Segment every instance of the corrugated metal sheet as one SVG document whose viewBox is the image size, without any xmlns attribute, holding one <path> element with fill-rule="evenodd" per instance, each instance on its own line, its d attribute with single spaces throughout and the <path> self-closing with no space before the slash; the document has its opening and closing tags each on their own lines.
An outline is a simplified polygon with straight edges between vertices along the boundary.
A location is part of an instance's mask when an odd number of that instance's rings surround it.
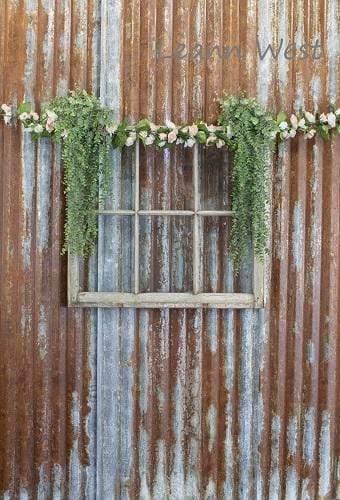
<svg viewBox="0 0 340 500">
<path fill-rule="evenodd" d="M 1 352 L 0 359 L 0 493 L 5 499 L 48 498 L 224 498 L 291 499 L 336 498 L 336 464 L 339 451 L 339 407 L 336 386 L 339 381 L 339 183 L 339 139 L 330 143 L 298 139 L 280 146 L 273 169 L 272 259 L 267 275 L 267 311 L 79 311 L 66 308 L 66 261 L 59 255 L 62 232 L 62 212 L 60 151 L 45 141 L 36 146 L 21 130 L 0 127 Z M 19 102 L 24 96 L 37 104 L 76 85 L 100 92 L 102 100 L 118 109 L 116 114 L 130 117 L 149 116 L 159 121 L 172 117 L 176 122 L 199 117 L 216 120 L 220 93 L 242 91 L 256 96 L 272 111 L 301 105 L 320 110 L 338 97 L 339 71 L 337 56 L 337 0 L 258 1 L 184 0 L 3 0 L 0 16 L 0 102 Z M 145 202 L 180 203 L 175 194 L 182 191 L 183 160 L 167 154 L 161 164 L 150 154 L 143 170 Z M 91 263 L 90 284 L 94 290 L 125 279 L 111 263 L 120 250 L 117 222 L 102 221 L 98 255 Z M 324 51 L 320 60 L 258 59 L 255 52 L 257 36 L 261 45 L 271 43 L 320 39 Z M 193 46 L 240 45 L 248 52 L 246 58 L 155 58 L 156 44 L 168 55 L 178 43 Z M 168 225 L 159 221 L 157 228 L 145 224 L 145 237 L 167 239 Z M 165 249 L 154 263 L 157 276 L 165 276 L 169 257 Z M 211 250 L 210 275 L 215 283 L 222 279 Z M 121 166 L 128 163 L 116 153 L 113 159 L 118 180 Z M 116 181 L 112 204 L 118 203 L 123 187 Z M 221 250 L 225 242 L 211 238 L 216 247 Z M 124 270 L 130 265 L 128 254 L 123 260 Z"/>
</svg>

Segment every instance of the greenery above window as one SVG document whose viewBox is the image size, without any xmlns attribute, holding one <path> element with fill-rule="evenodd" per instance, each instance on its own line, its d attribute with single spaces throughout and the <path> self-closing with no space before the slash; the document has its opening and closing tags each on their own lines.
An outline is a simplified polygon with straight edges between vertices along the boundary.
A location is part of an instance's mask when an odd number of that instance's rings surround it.
<svg viewBox="0 0 340 500">
<path fill-rule="evenodd" d="M 111 176 L 110 152 L 113 148 L 132 147 L 138 139 L 146 146 L 151 145 L 161 149 L 180 144 L 186 147 L 192 147 L 197 143 L 207 147 L 213 146 L 220 148 L 227 146 L 235 153 L 232 171 L 232 199 L 233 221 L 230 244 L 236 270 L 247 252 L 250 237 L 252 239 L 256 256 L 262 261 L 266 249 L 268 221 L 268 167 L 275 139 L 283 140 L 295 137 L 298 132 L 310 140 L 317 134 L 328 140 L 333 131 L 340 133 L 340 110 L 331 107 L 327 114 L 313 114 L 304 110 L 289 117 L 281 111 L 276 119 L 272 118 L 254 98 L 227 96 L 221 100 L 221 112 L 218 125 L 210 125 L 200 120 L 192 124 L 176 125 L 170 121 L 157 125 L 145 118 L 135 124 L 115 123 L 113 111 L 103 106 L 97 98 L 82 90 L 77 90 L 64 97 L 57 97 L 45 105 L 40 115 L 33 110 L 30 103 L 22 103 L 16 112 L 6 104 L 1 105 L 0 114 L 7 125 L 13 124 L 15 116 L 31 134 L 34 138 L 49 137 L 54 141 L 62 144 L 62 155 L 64 166 L 64 180 L 66 199 L 65 243 L 63 249 L 87 258 L 93 251 L 97 236 L 97 212 L 100 195 L 103 199 L 108 195 Z"/>
</svg>

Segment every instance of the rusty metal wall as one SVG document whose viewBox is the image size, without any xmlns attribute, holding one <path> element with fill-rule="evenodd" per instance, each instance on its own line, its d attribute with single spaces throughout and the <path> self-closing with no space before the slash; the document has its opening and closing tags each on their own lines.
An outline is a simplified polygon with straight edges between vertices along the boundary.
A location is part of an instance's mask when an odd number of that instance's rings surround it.
<svg viewBox="0 0 340 500">
<path fill-rule="evenodd" d="M 66 308 L 66 261 L 59 256 L 62 231 L 62 212 L 60 151 L 44 141 L 35 146 L 21 130 L 0 127 L 0 263 L 0 347 L 0 495 L 5 499 L 92 498 L 188 498 L 293 499 L 336 498 L 336 468 L 339 455 L 339 321 L 339 139 L 332 142 L 295 140 L 279 147 L 273 168 L 271 261 L 268 266 L 266 311 L 79 311 Z M 16 102 L 25 97 L 37 104 L 76 85 L 98 92 L 103 101 L 117 108 L 117 116 L 151 116 L 156 122 L 168 118 L 178 121 L 200 117 L 214 121 L 219 110 L 216 100 L 223 91 L 255 94 L 272 112 L 304 104 L 310 109 L 321 109 L 338 98 L 339 70 L 337 55 L 337 0 L 239 0 L 2 0 L 0 15 L 0 102 Z M 92 259 L 90 281 L 93 290 L 123 281 L 128 260 L 118 272 L 112 261 L 120 250 L 117 222 L 100 221 L 98 256 Z M 181 183 L 181 159 L 166 156 L 163 162 L 145 159 L 146 203 L 153 181 L 163 203 L 172 202 Z M 258 59 L 255 49 L 257 36 L 261 44 L 320 39 L 324 51 L 320 60 Z M 192 46 L 239 45 L 247 49 L 247 58 L 189 60 L 176 58 L 156 58 L 156 42 L 166 56 L 180 43 Z M 167 269 L 169 256 L 164 253 L 157 262 L 157 269 Z M 117 153 L 113 158 L 115 172 L 120 172 L 121 159 Z M 116 204 L 122 190 L 118 182 L 111 203 Z M 160 223 L 158 229 L 166 239 L 168 228 Z M 219 269 L 211 263 L 211 271 L 218 281 Z"/>
</svg>

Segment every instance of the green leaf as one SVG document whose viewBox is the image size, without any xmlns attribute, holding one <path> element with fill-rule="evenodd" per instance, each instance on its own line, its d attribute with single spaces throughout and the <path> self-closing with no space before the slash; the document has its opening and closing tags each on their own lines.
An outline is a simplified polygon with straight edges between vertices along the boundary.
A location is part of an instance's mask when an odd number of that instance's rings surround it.
<svg viewBox="0 0 340 500">
<path fill-rule="evenodd" d="M 200 131 L 196 134 L 196 137 L 199 143 L 204 144 L 206 143 L 207 137 L 206 133 L 202 130 L 198 130 Z"/>
<path fill-rule="evenodd" d="M 136 128 L 138 131 L 142 131 L 144 130 L 146 131 L 150 129 L 150 121 L 148 119 L 144 118 L 145 119 L 142 119 L 137 123 Z"/>
<path fill-rule="evenodd" d="M 32 104 L 29 102 L 22 102 L 19 107 L 18 110 L 18 114 L 26 113 L 30 113 L 32 110 Z"/>
<path fill-rule="evenodd" d="M 276 122 L 278 125 L 282 122 L 287 121 L 287 114 L 284 112 L 282 111 L 277 115 Z"/>
</svg>

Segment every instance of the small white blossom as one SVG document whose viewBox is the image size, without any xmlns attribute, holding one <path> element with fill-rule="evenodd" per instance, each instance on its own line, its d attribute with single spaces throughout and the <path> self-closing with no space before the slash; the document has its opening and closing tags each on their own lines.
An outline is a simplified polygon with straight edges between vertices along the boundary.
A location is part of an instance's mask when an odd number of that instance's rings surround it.
<svg viewBox="0 0 340 500">
<path fill-rule="evenodd" d="M 289 137 L 293 138 L 295 137 L 297 132 L 296 133 L 296 129 L 292 128 L 294 129 L 291 129 L 289 133 Z"/>
<path fill-rule="evenodd" d="M 116 124 L 110 124 L 112 125 L 107 125 L 105 128 L 108 134 L 112 136 L 116 131 L 118 127 Z"/>
<path fill-rule="evenodd" d="M 50 133 L 52 133 L 53 132 L 55 128 L 54 123 L 55 125 L 55 121 L 51 119 L 53 118 L 48 118 L 46 124 L 46 130 Z"/>
<path fill-rule="evenodd" d="M 160 133 L 159 135 L 159 139 L 162 141 L 166 141 L 167 137 L 167 134 L 165 133 Z"/>
<path fill-rule="evenodd" d="M 58 115 L 53 111 L 49 110 L 46 110 L 46 114 L 52 121 L 56 121 L 58 119 Z"/>
<path fill-rule="evenodd" d="M 328 119 L 327 121 L 327 115 L 326 117 L 325 113 L 322 113 L 320 116 L 320 122 L 323 123 L 327 123 Z"/>
<path fill-rule="evenodd" d="M 176 130 L 172 130 L 168 135 L 167 141 L 168 143 L 172 143 L 176 141 L 177 137 L 177 133 Z"/>
<path fill-rule="evenodd" d="M 68 133 L 66 129 L 61 133 L 61 135 L 62 139 L 66 139 L 68 137 Z"/>
<path fill-rule="evenodd" d="M 165 146 L 166 142 L 167 141 L 162 141 L 158 143 L 158 146 L 161 147 Z"/>
<path fill-rule="evenodd" d="M 38 134 L 43 132 L 44 129 L 42 125 L 40 124 L 39 124 L 35 126 L 33 130 L 34 130 L 34 132 Z"/>
<path fill-rule="evenodd" d="M 2 104 L 1 108 L 4 112 L 4 121 L 6 125 L 10 125 L 12 117 L 12 111 L 11 107 L 5 104 Z"/>
<path fill-rule="evenodd" d="M 184 144 L 185 147 L 189 147 L 190 148 L 194 146 L 196 141 L 194 139 L 190 138 L 186 140 Z"/>
<path fill-rule="evenodd" d="M 148 135 L 148 132 L 146 131 L 143 131 L 139 132 L 139 137 L 142 139 L 146 139 Z"/>
<path fill-rule="evenodd" d="M 290 122 L 294 130 L 295 128 L 295 131 L 298 127 L 298 119 L 296 115 L 294 114 L 293 113 L 290 117 Z"/>
<path fill-rule="evenodd" d="M 284 139 L 288 138 L 289 136 L 289 132 L 286 130 L 285 130 L 281 133 L 281 137 Z"/>
<path fill-rule="evenodd" d="M 315 123 L 315 116 L 311 113 L 307 111 L 305 111 L 305 116 L 309 123 Z"/>
<path fill-rule="evenodd" d="M 225 141 L 224 141 L 220 139 L 218 139 L 216 143 L 216 147 L 219 148 L 223 147 L 225 145 Z"/>
<path fill-rule="evenodd" d="M 206 141 L 206 145 L 208 146 L 209 144 L 214 143 L 216 142 L 217 138 L 216 136 L 212 134 L 211 136 L 210 134 Z"/>
<path fill-rule="evenodd" d="M 327 120 L 330 127 L 333 128 L 336 126 L 336 117 L 334 113 L 332 112 L 331 112 L 327 114 Z"/>
<path fill-rule="evenodd" d="M 230 140 L 232 138 L 234 134 L 233 133 L 232 129 L 230 125 L 228 125 L 227 128 L 227 136 Z"/>
<path fill-rule="evenodd" d="M 158 129 L 160 127 L 152 122 L 150 122 L 150 130 L 153 132 L 157 132 Z"/>
<path fill-rule="evenodd" d="M 190 137 L 195 137 L 198 132 L 198 128 L 196 124 L 194 124 L 190 126 L 189 125 L 188 129 Z"/>
<path fill-rule="evenodd" d="M 155 139 L 154 135 L 150 134 L 150 135 L 146 137 L 145 142 L 146 145 L 150 145 L 154 143 Z"/>
<path fill-rule="evenodd" d="M 207 130 L 212 133 L 214 133 L 217 129 L 218 128 L 214 125 L 212 124 L 208 126 L 207 124 Z"/>
<path fill-rule="evenodd" d="M 279 129 L 282 130 L 286 130 L 288 127 L 288 123 L 286 121 L 282 121 L 279 125 Z"/>
<path fill-rule="evenodd" d="M 39 120 L 39 116 L 38 113 L 34 112 L 33 113 L 32 111 L 31 116 L 34 121 L 38 121 Z"/>
<path fill-rule="evenodd" d="M 308 139 L 312 139 L 314 136 L 316 132 L 316 130 L 314 129 L 309 130 L 305 135 L 305 138 Z"/>
<path fill-rule="evenodd" d="M 305 128 L 305 119 L 303 118 L 299 120 L 298 125 L 299 128 Z"/>
<path fill-rule="evenodd" d="M 131 146 L 135 143 L 136 139 L 136 134 L 135 132 L 131 132 L 127 138 L 126 141 L 125 145 L 129 147 L 130 146 Z"/>
<path fill-rule="evenodd" d="M 174 129 L 176 129 L 176 125 L 171 121 L 170 120 L 166 120 L 165 124 L 167 128 Z"/>
<path fill-rule="evenodd" d="M 336 117 L 340 116 L 340 108 L 338 108 L 335 112 Z"/>
<path fill-rule="evenodd" d="M 180 137 L 178 137 L 176 141 L 176 144 L 183 144 L 184 143 L 184 139 Z"/>
<path fill-rule="evenodd" d="M 28 119 L 30 115 L 26 112 L 24 112 L 19 115 L 19 119 L 20 121 L 24 121 Z"/>
</svg>

